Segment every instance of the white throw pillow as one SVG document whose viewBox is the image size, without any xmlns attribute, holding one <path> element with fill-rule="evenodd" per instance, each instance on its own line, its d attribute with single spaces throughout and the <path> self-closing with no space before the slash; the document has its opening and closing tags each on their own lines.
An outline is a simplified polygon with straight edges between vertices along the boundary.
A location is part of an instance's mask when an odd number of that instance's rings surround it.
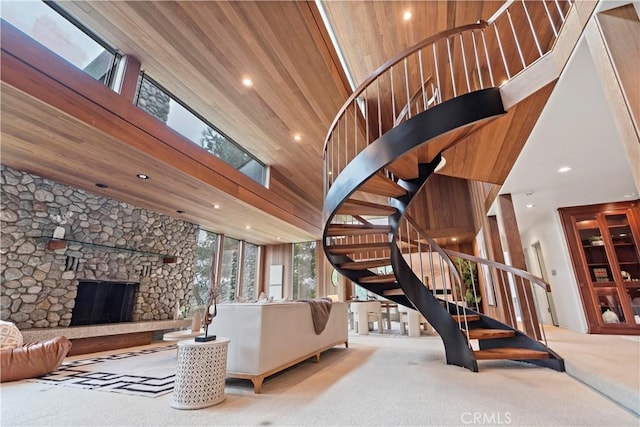
<svg viewBox="0 0 640 427">
<path fill-rule="evenodd" d="M 18 347 L 23 345 L 23 337 L 20 331 L 14 323 L 8 322 L 0 320 L 0 350 L 11 349 Z"/>
</svg>

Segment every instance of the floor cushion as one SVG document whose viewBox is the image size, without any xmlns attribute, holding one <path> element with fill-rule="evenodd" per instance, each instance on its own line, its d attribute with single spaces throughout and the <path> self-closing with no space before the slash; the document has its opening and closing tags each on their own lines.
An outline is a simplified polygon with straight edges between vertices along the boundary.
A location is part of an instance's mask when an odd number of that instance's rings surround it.
<svg viewBox="0 0 640 427">
<path fill-rule="evenodd" d="M 51 339 L 25 345 L 11 349 L 0 350 L 0 382 L 4 382 L 13 381 L 41 376 L 49 373 L 59 367 L 72 345 L 71 341 L 62 335 Z"/>
</svg>

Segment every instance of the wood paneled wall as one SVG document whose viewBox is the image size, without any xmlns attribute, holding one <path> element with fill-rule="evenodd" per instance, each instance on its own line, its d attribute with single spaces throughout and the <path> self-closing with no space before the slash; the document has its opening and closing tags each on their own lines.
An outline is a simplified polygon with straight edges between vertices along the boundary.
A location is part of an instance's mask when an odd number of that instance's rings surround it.
<svg viewBox="0 0 640 427">
<path fill-rule="evenodd" d="M 289 243 L 285 244 L 279 245 L 270 245 L 264 246 L 264 264 L 262 270 L 262 277 L 263 291 L 268 294 L 270 267 L 273 265 L 284 265 L 283 284 L 283 298 L 292 297 L 293 286 L 292 288 L 293 272 L 292 266 L 293 264 L 293 245 Z"/>
<path fill-rule="evenodd" d="M 426 185 L 415 198 L 408 210 L 410 215 L 427 231 L 432 238 L 441 238 L 456 237 L 461 240 L 471 240 L 474 235 L 474 227 L 469 189 L 466 180 L 462 179 L 435 174 L 428 180 Z"/>
</svg>

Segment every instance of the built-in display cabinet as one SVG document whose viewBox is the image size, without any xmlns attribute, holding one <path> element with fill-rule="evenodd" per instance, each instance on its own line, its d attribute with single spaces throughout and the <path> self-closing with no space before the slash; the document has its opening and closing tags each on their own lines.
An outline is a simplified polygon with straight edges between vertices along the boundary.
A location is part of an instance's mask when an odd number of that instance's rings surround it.
<svg viewBox="0 0 640 427">
<path fill-rule="evenodd" d="M 589 327 L 589 333 L 620 334 L 640 334 L 640 201 L 636 201 L 584 206 L 559 209 Z"/>
</svg>

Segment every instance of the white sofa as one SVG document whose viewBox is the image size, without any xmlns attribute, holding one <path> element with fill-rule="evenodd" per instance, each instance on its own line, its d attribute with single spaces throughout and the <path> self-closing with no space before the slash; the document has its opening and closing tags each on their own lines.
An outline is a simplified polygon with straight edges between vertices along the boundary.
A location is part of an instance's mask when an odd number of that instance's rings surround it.
<svg viewBox="0 0 640 427">
<path fill-rule="evenodd" d="M 348 333 L 347 304 L 342 302 L 333 302 L 328 322 L 322 333 L 318 335 L 315 332 L 309 304 L 302 302 L 285 302 L 281 303 L 234 303 L 217 305 L 218 312 L 208 330 L 209 334 L 230 339 L 227 363 L 227 377 L 250 379 L 253 383 L 255 393 L 260 393 L 264 378 L 314 356 L 319 362 L 320 353 L 336 345 L 343 344 L 348 348 Z"/>
</svg>

